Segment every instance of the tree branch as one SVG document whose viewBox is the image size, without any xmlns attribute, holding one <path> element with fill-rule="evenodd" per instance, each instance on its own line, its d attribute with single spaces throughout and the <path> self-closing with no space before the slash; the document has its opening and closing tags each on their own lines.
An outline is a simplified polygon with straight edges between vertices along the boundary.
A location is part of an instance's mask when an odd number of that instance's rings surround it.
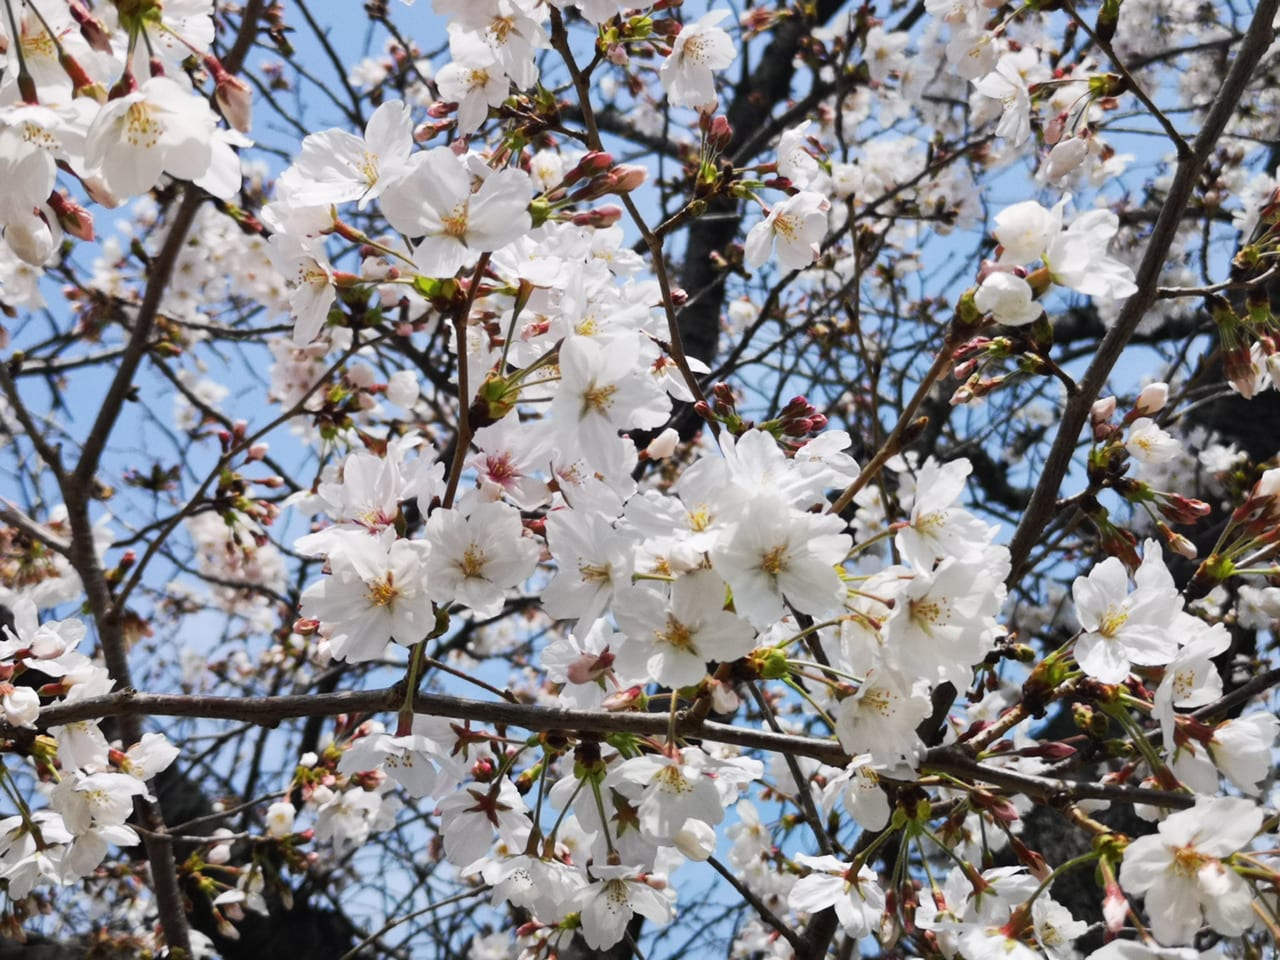
<svg viewBox="0 0 1280 960">
<path fill-rule="evenodd" d="M 272 726 L 288 719 L 358 713 L 397 712 L 403 703 L 403 690 L 396 686 L 372 690 L 250 698 L 140 693 L 130 690 L 70 703 L 54 704 L 41 711 L 40 728 L 112 716 L 170 716 L 231 720 Z M 667 714 L 568 709 L 525 704 L 481 701 L 439 694 L 418 694 L 412 703 L 416 713 L 465 721 L 504 724 L 531 731 L 560 731 L 601 736 L 616 733 L 663 737 L 671 726 Z M 1043 802 L 1056 803 L 1085 799 L 1100 799 L 1181 809 L 1194 805 L 1195 796 L 1168 791 L 1078 782 L 1026 774 L 982 764 L 963 748 L 949 745 L 930 749 L 919 767 L 921 774 L 936 772 L 972 778 Z M 850 759 L 838 742 L 701 720 L 682 710 L 675 717 L 675 731 L 681 738 L 694 738 L 797 756 L 807 756 L 833 766 L 845 767 Z M 0 723 L 0 736 L 21 738 L 24 730 Z"/>
</svg>

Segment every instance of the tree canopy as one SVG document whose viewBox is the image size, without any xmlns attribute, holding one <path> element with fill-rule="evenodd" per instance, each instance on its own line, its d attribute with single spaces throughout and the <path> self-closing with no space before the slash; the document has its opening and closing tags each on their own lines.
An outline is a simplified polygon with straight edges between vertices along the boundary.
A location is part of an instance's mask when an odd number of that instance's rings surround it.
<svg viewBox="0 0 1280 960">
<path fill-rule="evenodd" d="M 0 957 L 449 958 L 881 957 L 932 960 L 1177 960 L 1275 956 L 1280 921 L 1275 762 L 1280 606 L 1280 0 L 1214 5 L 1172 0 L 697 3 L 493 0 L 345 5 L 184 0 L 0 0 L 0 309 Z"/>
</svg>

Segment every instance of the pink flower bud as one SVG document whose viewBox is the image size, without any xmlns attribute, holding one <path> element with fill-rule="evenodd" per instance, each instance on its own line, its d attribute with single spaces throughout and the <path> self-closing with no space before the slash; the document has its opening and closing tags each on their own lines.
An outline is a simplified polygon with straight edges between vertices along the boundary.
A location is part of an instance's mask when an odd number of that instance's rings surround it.
<svg viewBox="0 0 1280 960">
<path fill-rule="evenodd" d="M 1109 881 L 1105 887 L 1104 901 L 1102 907 L 1104 919 L 1108 932 L 1113 935 L 1118 933 L 1124 928 L 1130 904 L 1116 881 Z"/>
<path fill-rule="evenodd" d="M 610 192 L 619 193 L 628 193 L 636 189 L 644 183 L 647 177 L 647 172 L 644 167 L 636 165 L 619 165 L 609 174 Z"/>
<path fill-rule="evenodd" d="M 575 214 L 571 219 L 572 225 L 597 228 L 607 228 L 621 219 L 623 212 L 622 208 L 616 205 L 606 205 Z"/>
<path fill-rule="evenodd" d="M 1091 407 L 1090 416 L 1091 422 L 1095 424 L 1105 423 L 1109 421 L 1116 411 L 1117 402 L 1115 396 L 1098 399 Z"/>
<path fill-rule="evenodd" d="M 565 175 L 562 181 L 562 186 L 570 187 L 584 180 L 590 180 L 607 173 L 613 165 L 613 156 L 605 151 L 590 151 Z"/>
<path fill-rule="evenodd" d="M 413 138 L 415 143 L 420 144 L 428 142 L 446 130 L 451 126 L 451 121 L 447 120 L 442 120 L 434 123 L 425 122 L 417 126 L 414 131 Z"/>
<path fill-rule="evenodd" d="M 599 654 L 584 653 L 569 665 L 566 671 L 566 675 L 570 682 L 577 684 L 586 684 L 595 682 L 605 677 L 611 669 L 615 658 L 607 647 Z"/>
<path fill-rule="evenodd" d="M 103 23 L 92 15 L 88 9 L 78 0 L 69 0 L 69 11 L 80 29 L 81 34 L 93 49 L 102 53 L 112 53 L 110 37 Z"/>
<path fill-rule="evenodd" d="M 602 706 L 605 710 L 612 712 L 623 712 L 636 709 L 643 694 L 643 689 L 637 685 L 627 689 L 617 691 L 604 699 Z"/>
<path fill-rule="evenodd" d="M 645 449 L 646 458 L 650 460 L 662 460 L 671 456 L 675 451 L 679 438 L 677 431 L 672 428 L 668 427 L 652 440 Z"/>
<path fill-rule="evenodd" d="M 1044 130 L 1043 134 L 1045 142 L 1051 146 L 1057 144 L 1060 140 L 1065 130 L 1068 114 L 1066 111 L 1062 111 L 1046 124 Z"/>
<path fill-rule="evenodd" d="M 1148 385 L 1140 393 L 1135 404 L 1135 411 L 1143 416 L 1150 416 L 1162 410 L 1167 402 L 1169 391 L 1168 383 L 1157 382 Z"/>
<path fill-rule="evenodd" d="M 94 220 L 90 212 L 56 189 L 50 196 L 48 202 L 64 231 L 84 241 L 94 240 Z"/>
<path fill-rule="evenodd" d="M 707 139 L 709 144 L 718 151 L 724 151 L 730 145 L 733 135 L 733 130 L 726 117 L 722 115 L 717 115 L 710 121 Z"/>
<path fill-rule="evenodd" d="M 230 125 L 239 132 L 247 134 L 251 130 L 252 92 L 248 84 L 239 78 L 230 74 L 225 74 L 218 81 L 215 90 L 215 99 L 222 114 Z"/>
</svg>

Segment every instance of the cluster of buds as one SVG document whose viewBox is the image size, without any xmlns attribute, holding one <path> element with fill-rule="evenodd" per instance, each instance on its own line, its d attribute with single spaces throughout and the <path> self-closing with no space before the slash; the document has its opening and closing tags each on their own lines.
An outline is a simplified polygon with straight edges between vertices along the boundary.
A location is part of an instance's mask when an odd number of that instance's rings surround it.
<svg viewBox="0 0 1280 960">
<path fill-rule="evenodd" d="M 529 209 L 535 227 L 551 219 L 566 220 L 578 226 L 605 228 L 614 224 L 622 217 L 624 210 L 616 204 L 606 204 L 584 210 L 575 209 L 580 204 L 595 201 L 607 196 L 628 194 L 643 184 L 647 176 L 645 168 L 635 165 L 615 164 L 611 154 L 601 151 L 590 151 L 564 176 L 560 183 L 533 201 Z"/>
<path fill-rule="evenodd" d="M 722 114 L 700 113 L 698 123 L 699 130 L 706 149 L 710 154 L 720 154 L 732 143 L 733 129 L 726 117 Z"/>
<path fill-rule="evenodd" d="M 1271 384 L 1280 388 L 1280 325 L 1271 310 L 1269 295 L 1264 284 L 1255 284 L 1248 289 L 1245 316 L 1240 315 L 1226 298 L 1214 295 L 1206 298 L 1206 306 L 1217 328 L 1223 357 L 1224 375 L 1235 391 L 1248 399 Z"/>
<path fill-rule="evenodd" d="M 595 200 L 607 195 L 620 195 L 629 193 L 643 184 L 647 175 L 646 169 L 640 165 L 615 164 L 612 156 L 608 152 L 592 151 L 586 154 L 573 169 L 568 172 L 559 185 L 547 194 L 547 199 L 555 204 L 561 201 L 574 204 Z"/>
<path fill-rule="evenodd" d="M 798 449 L 813 434 L 825 429 L 829 419 L 808 401 L 806 397 L 799 395 L 792 398 L 783 408 L 778 417 L 759 424 L 760 429 L 768 431 L 788 449 Z"/>
<path fill-rule="evenodd" d="M 1127 476 L 1132 456 L 1155 456 L 1168 447 L 1176 454 L 1177 441 L 1159 429 L 1151 419 L 1165 408 L 1169 395 L 1169 385 L 1159 382 L 1145 386 L 1131 406 L 1116 423 L 1117 401 L 1114 396 L 1102 398 L 1095 402 L 1090 413 L 1090 426 L 1095 445 L 1089 456 L 1088 474 L 1092 490 L 1112 489 L 1130 503 L 1146 509 L 1166 544 L 1177 554 L 1193 560 L 1198 552 L 1188 537 L 1174 531 L 1170 525 L 1190 526 L 1210 514 L 1211 506 L 1204 501 L 1157 489 L 1147 483 Z M 1126 558 L 1133 556 L 1132 546 L 1137 539 L 1104 520 L 1108 532 L 1104 538 L 1120 551 L 1107 551 Z M 1099 506 L 1090 519 L 1105 518 L 1105 510 Z"/>
<path fill-rule="evenodd" d="M 1103 397 L 1094 403 L 1090 411 L 1090 423 L 1092 435 L 1095 442 L 1104 442 L 1120 436 L 1124 429 L 1139 419 L 1153 417 L 1164 409 L 1168 401 L 1169 387 L 1167 383 L 1157 382 L 1148 385 L 1142 389 L 1131 408 L 1125 413 L 1118 424 L 1113 421 L 1118 408 L 1117 398 L 1113 396 Z"/>
<path fill-rule="evenodd" d="M 825 429 L 829 419 L 802 396 L 796 396 L 787 403 L 777 417 L 757 424 L 740 416 L 736 409 L 736 398 L 730 385 L 720 381 L 711 388 L 711 402 L 698 401 L 694 410 L 707 421 L 721 424 L 735 436 L 739 436 L 749 430 L 758 428 L 772 434 L 789 453 L 799 449 L 812 435 Z"/>
<path fill-rule="evenodd" d="M 964 382 L 955 390 L 950 402 L 953 406 L 967 403 L 987 396 L 1009 380 L 1015 374 L 1060 376 L 1061 372 L 1049 358 L 1049 351 L 1052 346 L 1052 329 L 1042 315 L 1034 324 L 1019 328 L 1011 335 L 970 337 L 954 349 L 953 356 L 956 364 L 953 369 L 953 377 Z M 1011 359 L 1016 363 L 1016 372 L 995 372 Z M 963 329 L 959 323 L 954 329 Z"/>
<path fill-rule="evenodd" d="M 1003 383 L 1006 377 L 985 375 L 987 369 L 993 364 L 1001 363 L 1013 354 L 1013 341 L 1008 337 L 974 337 L 957 348 L 953 356 L 956 362 L 953 372 L 955 379 L 964 381 L 953 394 L 950 401 L 952 406 L 961 405 L 986 396 Z"/>
<path fill-rule="evenodd" d="M 1186 591 L 1188 598 L 1195 599 L 1204 596 L 1231 576 L 1248 573 L 1265 573 L 1274 580 L 1280 575 L 1279 567 L 1259 568 L 1256 564 L 1274 561 L 1280 553 L 1280 468 L 1265 470 L 1243 502 L 1233 513 L 1212 554 L 1201 563 Z"/>
<path fill-rule="evenodd" d="M 279 508 L 275 503 L 257 499 L 250 494 L 250 487 L 254 484 L 272 490 L 281 488 L 285 483 L 278 475 L 250 479 L 226 463 L 219 472 L 217 486 L 210 499 L 215 508 L 223 514 L 229 526 L 236 525 L 236 513 L 248 517 L 262 525 L 270 525 L 279 514 Z M 268 447 L 266 443 L 247 443 L 246 434 L 247 424 L 243 421 L 237 421 L 230 430 L 220 430 L 218 436 L 225 462 L 242 452 L 246 463 L 256 462 L 265 458 Z M 268 541 L 264 534 L 254 532 L 253 537 L 256 546 L 262 546 Z"/>
<path fill-rule="evenodd" d="M 722 381 L 712 385 L 710 401 L 697 401 L 694 406 L 695 412 L 706 421 L 723 425 L 733 436 L 739 436 L 755 426 L 754 421 L 742 418 L 736 409 L 736 397 L 731 386 L 726 382 Z"/>
</svg>

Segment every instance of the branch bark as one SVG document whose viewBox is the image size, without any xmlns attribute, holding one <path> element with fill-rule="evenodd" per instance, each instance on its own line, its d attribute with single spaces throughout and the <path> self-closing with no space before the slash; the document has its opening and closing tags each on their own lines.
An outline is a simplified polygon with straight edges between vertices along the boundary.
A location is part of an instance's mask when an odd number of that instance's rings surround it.
<svg viewBox="0 0 1280 960">
<path fill-rule="evenodd" d="M 273 725 L 289 719 L 359 713 L 397 712 L 403 703 L 404 690 L 395 686 L 373 690 L 247 698 L 141 693 L 127 689 L 107 696 L 45 707 L 38 720 L 41 728 L 95 718 L 157 716 L 194 717 Z M 531 731 L 554 731 L 601 736 L 618 733 L 664 738 L 673 725 L 666 714 L 574 710 L 499 701 L 482 701 L 439 694 L 418 694 L 412 703 L 415 713 L 459 720 L 504 724 Z M 931 747 L 920 764 L 920 774 L 943 773 L 969 778 L 1046 803 L 1098 799 L 1182 809 L 1194 806 L 1194 796 L 1177 792 L 1071 781 L 1022 773 L 985 764 L 960 746 Z M 673 726 L 678 736 L 812 758 L 834 766 L 846 766 L 850 759 L 837 742 L 698 719 L 686 711 L 678 712 Z M 23 730 L 0 723 L 0 736 L 21 738 Z"/>
</svg>

